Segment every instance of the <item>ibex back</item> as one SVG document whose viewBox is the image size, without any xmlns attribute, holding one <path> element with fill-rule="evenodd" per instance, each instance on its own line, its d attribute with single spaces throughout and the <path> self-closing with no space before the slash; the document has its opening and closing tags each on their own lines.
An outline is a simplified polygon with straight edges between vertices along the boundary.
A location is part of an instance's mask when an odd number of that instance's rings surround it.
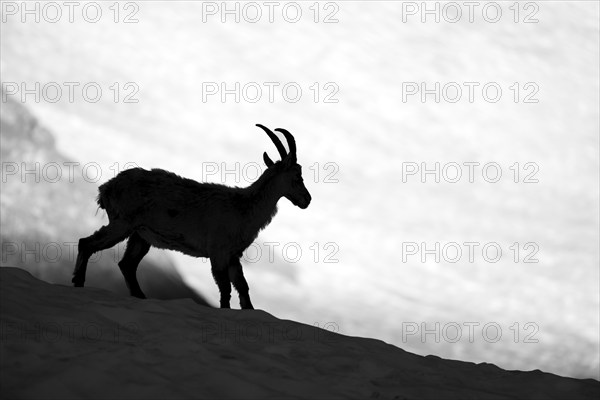
<svg viewBox="0 0 600 400">
<path fill-rule="evenodd" d="M 311 197 L 303 182 L 300 166 L 297 162 L 295 140 L 289 132 L 283 129 L 275 129 L 284 135 L 288 143 L 289 154 L 275 134 L 264 126 L 256 124 L 266 132 L 275 145 L 282 159 L 274 163 L 265 152 L 263 158 L 267 168 L 256 182 L 245 188 L 229 187 L 220 184 L 200 183 L 161 169 L 146 170 L 139 168 L 126 170 L 99 187 L 98 205 L 107 212 L 109 223 L 90 236 L 79 240 L 78 253 L 72 281 L 77 288 L 84 285 L 88 259 L 96 252 L 111 247 L 128 238 L 125 254 L 118 264 L 132 296 L 145 298 L 136 277 L 137 266 L 152 246 L 179 251 L 190 256 L 210 258 L 213 276 L 220 290 L 220 307 L 230 308 L 231 283 L 238 290 L 241 309 L 252 309 L 248 285 L 245 279 L 240 261 L 243 252 L 255 239 L 261 229 L 267 226 L 277 211 L 277 202 L 283 196 L 304 210 L 310 203 Z"/>
</svg>

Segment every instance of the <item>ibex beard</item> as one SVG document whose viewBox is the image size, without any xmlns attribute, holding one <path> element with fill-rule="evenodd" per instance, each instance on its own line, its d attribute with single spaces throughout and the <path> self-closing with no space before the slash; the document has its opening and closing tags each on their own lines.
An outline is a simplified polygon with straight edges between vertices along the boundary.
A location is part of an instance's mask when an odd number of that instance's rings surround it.
<svg viewBox="0 0 600 400">
<path fill-rule="evenodd" d="M 282 161 L 273 162 L 265 151 L 263 158 L 267 168 L 257 180 L 246 188 L 230 187 L 219 184 L 198 182 L 161 169 L 146 170 L 141 168 L 125 170 L 99 187 L 98 204 L 108 215 L 109 223 L 90 236 L 79 240 L 77 258 L 72 281 L 76 287 L 84 286 L 88 260 L 94 253 L 111 247 L 128 238 L 126 249 L 123 257 L 118 264 L 131 295 L 140 298 L 145 298 L 136 277 L 138 265 L 152 246 L 164 249 L 176 250 L 193 257 L 206 257 L 210 259 L 213 276 L 219 288 L 221 308 L 230 308 L 231 284 L 238 290 L 241 309 L 253 309 L 249 294 L 249 288 L 244 276 L 240 259 L 244 250 L 256 239 L 260 230 L 268 225 L 277 211 L 277 202 L 283 196 L 302 209 L 307 208 L 311 201 L 311 197 L 303 182 L 301 166 L 297 163 L 295 139 L 287 130 L 278 128 L 274 130 L 283 134 L 287 141 L 289 153 L 274 133 L 263 125 L 257 124 L 272 140 L 280 155 Z"/>
</svg>

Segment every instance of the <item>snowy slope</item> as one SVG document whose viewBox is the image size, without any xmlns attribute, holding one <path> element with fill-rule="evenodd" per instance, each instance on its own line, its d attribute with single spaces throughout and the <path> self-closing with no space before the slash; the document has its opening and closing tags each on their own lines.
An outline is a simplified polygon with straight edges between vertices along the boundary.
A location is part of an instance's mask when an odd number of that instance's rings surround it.
<svg viewBox="0 0 600 400">
<path fill-rule="evenodd" d="M 492 364 L 476 364 L 415 355 L 378 340 L 340 335 L 297 322 L 279 319 L 263 311 L 218 310 L 200 306 L 189 300 L 140 300 L 97 289 L 82 289 L 50 284 L 37 280 L 22 269 L 0 268 L 2 349 L 0 378 L 3 398 L 104 398 L 330 398 L 499 399 L 520 398 L 553 399 L 592 399 L 600 395 L 600 382 L 565 378 L 539 371 L 505 371 Z"/>
</svg>

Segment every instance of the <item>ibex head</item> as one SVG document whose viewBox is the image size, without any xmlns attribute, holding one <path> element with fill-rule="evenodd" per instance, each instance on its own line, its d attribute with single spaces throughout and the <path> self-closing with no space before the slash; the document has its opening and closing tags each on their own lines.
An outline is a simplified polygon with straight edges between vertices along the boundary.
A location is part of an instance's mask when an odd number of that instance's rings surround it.
<svg viewBox="0 0 600 400">
<path fill-rule="evenodd" d="M 277 136 L 271 130 L 260 124 L 255 125 L 264 130 L 274 143 L 281 157 L 281 161 L 273 162 L 265 151 L 263 157 L 265 163 L 268 168 L 273 171 L 275 175 L 274 179 L 278 187 L 281 194 L 289 200 L 296 206 L 302 209 L 307 208 L 311 201 L 311 196 L 304 184 L 302 176 L 302 167 L 297 163 L 296 150 L 296 144 L 293 136 L 287 130 L 279 128 L 274 130 L 280 132 L 284 135 L 288 143 L 289 153 L 286 153 L 285 148 Z"/>
</svg>

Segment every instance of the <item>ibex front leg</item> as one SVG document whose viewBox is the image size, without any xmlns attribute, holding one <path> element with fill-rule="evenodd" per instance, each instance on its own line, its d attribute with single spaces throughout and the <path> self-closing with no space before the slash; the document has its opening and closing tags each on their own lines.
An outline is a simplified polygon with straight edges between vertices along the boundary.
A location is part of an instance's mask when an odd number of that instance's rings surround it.
<svg viewBox="0 0 600 400">
<path fill-rule="evenodd" d="M 231 263 L 228 269 L 229 280 L 231 281 L 238 292 L 240 303 L 241 309 L 254 309 L 249 296 L 249 287 L 245 279 L 243 272 L 242 266 L 239 259 L 234 259 Z"/>
<path fill-rule="evenodd" d="M 220 293 L 220 308 L 230 308 L 231 287 L 231 283 L 228 274 L 227 263 L 222 261 L 215 258 L 211 258 L 211 270 L 215 281 L 218 286 Z"/>
<path fill-rule="evenodd" d="M 80 239 L 78 246 L 78 254 L 74 271 L 72 281 L 76 287 L 83 287 L 85 279 L 88 260 L 95 252 L 112 247 L 129 236 L 131 232 L 127 224 L 115 222 L 101 228 L 89 237 Z"/>
</svg>

